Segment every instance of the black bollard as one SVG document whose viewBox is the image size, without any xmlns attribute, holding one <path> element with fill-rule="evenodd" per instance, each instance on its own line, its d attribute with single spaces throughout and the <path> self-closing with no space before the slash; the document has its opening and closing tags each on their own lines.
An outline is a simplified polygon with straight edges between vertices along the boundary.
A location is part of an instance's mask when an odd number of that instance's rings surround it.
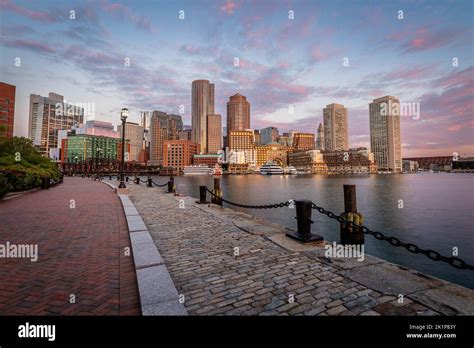
<svg viewBox="0 0 474 348">
<path fill-rule="evenodd" d="M 127 175 L 126 180 L 126 182 L 129 182 L 129 177 Z"/>
<path fill-rule="evenodd" d="M 207 186 L 199 186 L 199 187 L 200 200 L 195 202 L 197 203 L 200 204 L 205 204 L 210 203 L 206 201 L 207 195 Z"/>
<path fill-rule="evenodd" d="M 140 184 L 140 180 L 139 177 L 136 177 L 135 179 L 135 183 L 139 185 Z"/>
<path fill-rule="evenodd" d="M 304 243 L 322 241 L 323 237 L 316 234 L 311 233 L 311 224 L 314 222 L 311 220 L 312 212 L 312 202 L 309 200 L 295 200 L 296 211 L 297 227 L 297 232 L 286 233 L 286 236 L 297 240 Z"/>
<path fill-rule="evenodd" d="M 151 178 L 149 176 L 148 178 L 148 187 L 153 187 L 153 183 Z"/>
<path fill-rule="evenodd" d="M 222 206 L 222 202 L 221 197 L 222 197 L 222 193 L 220 185 L 220 178 L 214 178 L 214 191 L 215 196 L 212 196 L 212 200 L 211 198 L 212 203 Z"/>
<path fill-rule="evenodd" d="M 363 215 L 357 212 L 356 185 L 343 185 L 344 193 L 344 213 L 341 213 L 340 216 L 349 221 L 353 222 L 358 225 L 361 225 L 363 222 Z M 341 244 L 345 245 L 350 244 L 364 244 L 365 238 L 362 228 L 352 227 L 346 224 L 340 223 L 340 238 Z"/>
</svg>

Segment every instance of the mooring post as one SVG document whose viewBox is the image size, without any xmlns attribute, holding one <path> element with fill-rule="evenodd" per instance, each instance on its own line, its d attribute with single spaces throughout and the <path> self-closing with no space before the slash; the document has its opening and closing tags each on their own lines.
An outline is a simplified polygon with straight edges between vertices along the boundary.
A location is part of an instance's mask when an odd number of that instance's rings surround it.
<svg viewBox="0 0 474 348">
<path fill-rule="evenodd" d="M 297 232 L 290 232 L 286 234 L 289 237 L 297 240 L 304 243 L 322 241 L 323 237 L 319 235 L 311 233 L 311 224 L 313 224 L 312 218 L 312 201 L 308 200 L 296 200 L 295 203 L 296 210 L 297 228 Z"/>
<path fill-rule="evenodd" d="M 174 177 L 172 176 L 170 176 L 170 178 L 168 182 L 168 193 L 173 193 L 175 191 L 174 184 Z"/>
<path fill-rule="evenodd" d="M 344 212 L 340 216 L 347 220 L 359 225 L 363 224 L 363 215 L 357 212 L 356 185 L 343 185 L 344 195 Z M 341 244 L 345 245 L 348 244 L 364 244 L 364 234 L 361 228 L 351 227 L 347 224 L 341 223 L 340 226 L 340 236 Z"/>
<path fill-rule="evenodd" d="M 199 186 L 199 191 L 200 199 L 195 203 L 202 204 L 207 204 L 208 202 L 206 201 L 207 195 L 207 186 Z"/>
<path fill-rule="evenodd" d="M 215 196 L 212 196 L 212 200 L 211 198 L 212 203 L 222 206 L 223 205 L 222 202 L 221 198 L 222 196 L 222 192 L 220 184 L 220 178 L 216 177 L 218 178 L 214 178 L 214 191 Z"/>
</svg>

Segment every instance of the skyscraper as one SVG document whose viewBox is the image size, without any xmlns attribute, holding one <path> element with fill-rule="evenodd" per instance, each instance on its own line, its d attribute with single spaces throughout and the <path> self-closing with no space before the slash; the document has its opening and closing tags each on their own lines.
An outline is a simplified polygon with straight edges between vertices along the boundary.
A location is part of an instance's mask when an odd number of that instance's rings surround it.
<svg viewBox="0 0 474 348">
<path fill-rule="evenodd" d="M 217 154 L 222 148 L 222 129 L 221 114 L 209 114 L 207 117 L 207 153 L 212 154 Z"/>
<path fill-rule="evenodd" d="M 324 129 L 322 123 L 320 123 L 317 132 L 316 145 L 316 149 L 319 150 L 324 150 Z"/>
<path fill-rule="evenodd" d="M 239 131 L 243 130 L 250 129 L 250 104 L 245 97 L 237 93 L 229 98 L 229 100 L 227 103 L 227 131 Z"/>
<path fill-rule="evenodd" d="M 0 136 L 13 137 L 14 122 L 15 106 L 15 102 L 16 86 L 1 82 L 0 83 Z"/>
<path fill-rule="evenodd" d="M 349 149 L 348 124 L 348 113 L 347 108 L 340 104 L 333 103 L 326 106 L 323 110 L 324 134 L 324 148 L 329 151 L 340 150 L 345 150 Z"/>
<path fill-rule="evenodd" d="M 207 144 L 208 146 L 207 137 L 207 132 L 208 128 L 207 125 L 208 115 L 214 115 L 214 85 L 207 80 L 194 80 L 192 84 L 192 140 L 200 145 L 199 148 L 199 153 L 208 153 Z"/>
<path fill-rule="evenodd" d="M 139 161 L 139 154 L 143 147 L 143 140 L 144 128 L 136 123 L 130 122 L 126 122 L 125 127 L 125 138 L 130 140 L 130 148 L 129 161 Z M 122 134 L 122 125 L 119 125 L 117 128 L 120 134 Z"/>
<path fill-rule="evenodd" d="M 58 131 L 72 128 L 72 126 L 83 123 L 84 117 L 84 108 L 72 104 L 64 103 L 64 97 L 54 93 L 49 93 L 49 97 L 44 97 L 32 94 L 30 95 L 29 126 L 29 137 L 41 153 L 47 156 L 49 155 L 49 149 L 58 148 Z"/>
<path fill-rule="evenodd" d="M 370 138 L 371 144 L 371 152 L 373 152 L 379 170 L 386 171 L 402 172 L 402 166 L 400 124 L 399 100 L 392 96 L 385 96 L 373 100 L 369 105 Z"/>
</svg>

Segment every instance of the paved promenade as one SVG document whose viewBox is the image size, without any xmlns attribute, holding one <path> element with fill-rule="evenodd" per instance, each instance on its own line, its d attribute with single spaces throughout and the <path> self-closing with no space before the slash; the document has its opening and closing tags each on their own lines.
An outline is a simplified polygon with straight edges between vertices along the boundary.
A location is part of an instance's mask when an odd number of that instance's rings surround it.
<svg viewBox="0 0 474 348">
<path fill-rule="evenodd" d="M 284 228 L 233 210 L 212 205 L 197 205 L 192 197 L 178 197 L 166 193 L 160 188 L 149 188 L 129 182 L 128 186 L 131 200 L 142 217 L 168 269 L 179 294 L 184 298 L 184 305 L 190 315 L 419 315 L 474 314 L 474 295 L 473 291 L 367 255 L 364 262 L 325 258 L 323 246 L 304 247 L 284 236 Z"/>
<path fill-rule="evenodd" d="M 111 189 L 102 183 L 92 181 L 88 179 L 66 177 L 64 183 L 48 190 L 42 190 L 4 201 L 0 201 L 0 244 L 38 244 L 38 262 L 17 258 L 0 258 L 0 315 L 140 315 L 140 309 L 136 278 L 132 255 L 126 256 L 123 249 L 130 246 L 130 240 L 122 206 L 118 197 Z"/>
</svg>

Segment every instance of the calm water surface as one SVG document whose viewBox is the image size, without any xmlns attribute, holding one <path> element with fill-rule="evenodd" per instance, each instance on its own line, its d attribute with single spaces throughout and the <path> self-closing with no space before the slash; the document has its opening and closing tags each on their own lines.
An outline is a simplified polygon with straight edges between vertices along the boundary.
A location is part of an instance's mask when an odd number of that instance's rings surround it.
<svg viewBox="0 0 474 348">
<path fill-rule="evenodd" d="M 373 230 L 377 230 L 388 236 L 394 236 L 407 243 L 413 243 L 422 248 L 435 250 L 450 257 L 454 246 L 459 249 L 459 257 L 469 263 L 474 265 L 474 174 L 434 173 L 430 174 L 346 176 L 286 176 L 236 175 L 222 176 L 221 183 L 225 198 L 235 202 L 254 205 L 276 203 L 293 199 L 309 199 L 328 210 L 338 213 L 343 212 L 343 184 L 357 184 L 357 195 L 358 211 L 364 215 L 364 224 Z M 456 269 L 442 262 L 435 262 L 420 254 L 412 254 L 402 248 L 392 246 L 386 242 L 377 240 L 371 236 L 366 236 L 365 251 L 370 254 L 474 289 L 474 271 Z M 252 210 L 237 208 L 233 208 L 296 229 L 295 210 L 286 208 L 263 210 Z M 322 235 L 327 241 L 339 241 L 339 226 L 337 222 L 313 210 L 313 232 Z M 199 185 L 213 186 L 213 176 L 184 176 L 176 178 L 176 187 L 186 190 L 187 195 L 199 197 Z M 399 200 L 403 200 L 403 208 L 398 208 Z M 155 181 L 165 182 L 165 178 L 161 177 Z"/>
</svg>

